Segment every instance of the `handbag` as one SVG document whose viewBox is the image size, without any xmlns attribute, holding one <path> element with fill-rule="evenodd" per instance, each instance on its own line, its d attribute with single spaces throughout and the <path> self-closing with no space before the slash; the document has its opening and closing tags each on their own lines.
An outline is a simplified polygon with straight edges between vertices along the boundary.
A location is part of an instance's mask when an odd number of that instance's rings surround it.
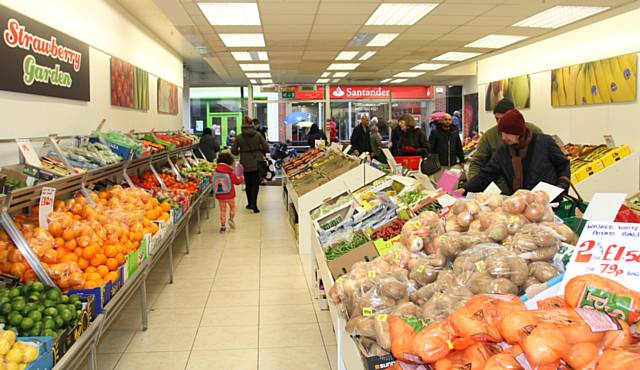
<svg viewBox="0 0 640 370">
<path fill-rule="evenodd" d="M 420 167 L 421 173 L 428 175 L 432 175 L 436 173 L 442 168 L 440 163 L 438 154 L 430 154 L 422 160 Z"/>
</svg>

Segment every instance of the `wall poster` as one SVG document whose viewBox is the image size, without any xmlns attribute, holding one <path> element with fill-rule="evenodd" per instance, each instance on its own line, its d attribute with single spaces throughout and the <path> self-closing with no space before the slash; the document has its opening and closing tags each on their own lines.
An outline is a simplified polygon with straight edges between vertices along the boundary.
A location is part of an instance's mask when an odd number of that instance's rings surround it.
<svg viewBox="0 0 640 370">
<path fill-rule="evenodd" d="M 136 67 L 125 61 L 111 56 L 111 105 L 147 111 L 149 108 L 149 74 L 140 68 Z"/>
<path fill-rule="evenodd" d="M 3 6 L 0 6 L 0 24 L 2 28 L 2 41 L 0 41 L 0 89 L 10 91 L 85 101 L 90 101 L 89 54 L 89 46 L 78 40 Z"/>
<path fill-rule="evenodd" d="M 551 71 L 551 103 L 553 107 L 598 104 L 616 102 L 631 102 L 636 100 L 637 78 L 637 53 L 624 55 L 560 68 Z"/>
<path fill-rule="evenodd" d="M 166 113 L 176 115 L 179 113 L 178 98 L 178 86 L 162 79 L 158 78 L 157 81 L 157 109 L 159 113 Z"/>
<path fill-rule="evenodd" d="M 496 104 L 504 98 L 510 99 L 514 104 L 517 109 L 530 108 L 530 75 L 523 75 L 521 76 L 513 77 L 498 81 L 495 81 L 488 84 L 485 100 L 485 110 L 492 111 Z"/>
<path fill-rule="evenodd" d="M 464 144 L 478 136 L 478 93 L 464 95 L 464 104 L 463 111 L 464 115 L 463 118 Z"/>
</svg>

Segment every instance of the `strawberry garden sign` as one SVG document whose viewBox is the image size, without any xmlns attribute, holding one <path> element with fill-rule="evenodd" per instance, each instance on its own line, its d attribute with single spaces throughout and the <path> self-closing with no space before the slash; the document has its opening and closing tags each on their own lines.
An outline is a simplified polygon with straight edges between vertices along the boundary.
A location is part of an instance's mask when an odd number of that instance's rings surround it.
<svg viewBox="0 0 640 370">
<path fill-rule="evenodd" d="M 89 49 L 87 45 L 67 35 L 5 7 L 0 6 L 0 28 L 2 36 L 0 43 L 0 89 L 17 92 L 49 96 L 86 101 L 90 101 L 89 58 Z"/>
</svg>

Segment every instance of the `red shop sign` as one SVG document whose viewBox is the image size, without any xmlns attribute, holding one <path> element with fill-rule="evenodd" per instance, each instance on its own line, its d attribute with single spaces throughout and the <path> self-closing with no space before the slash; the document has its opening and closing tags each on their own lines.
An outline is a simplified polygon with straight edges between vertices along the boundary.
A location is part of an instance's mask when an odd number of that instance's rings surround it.
<svg viewBox="0 0 640 370">
<path fill-rule="evenodd" d="M 395 99 L 429 99 L 433 97 L 433 86 L 330 86 L 330 99 L 389 99 L 390 96 Z"/>
<path fill-rule="evenodd" d="M 320 100 L 324 99 L 324 86 L 322 85 L 317 85 L 315 91 L 301 91 L 300 86 L 296 86 L 296 100 Z"/>
</svg>

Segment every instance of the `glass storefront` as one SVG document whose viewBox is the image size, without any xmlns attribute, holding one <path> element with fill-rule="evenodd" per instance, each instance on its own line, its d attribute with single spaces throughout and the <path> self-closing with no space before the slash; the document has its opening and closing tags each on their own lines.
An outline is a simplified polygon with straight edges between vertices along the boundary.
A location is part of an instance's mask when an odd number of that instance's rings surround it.
<svg viewBox="0 0 640 370">
<path fill-rule="evenodd" d="M 429 125 L 429 117 L 433 111 L 433 105 L 431 100 L 400 100 L 398 101 L 392 101 L 391 118 L 397 120 L 404 114 L 408 113 L 412 115 L 416 121 L 417 125 L 424 130 L 428 136 L 430 130 Z"/>
<path fill-rule="evenodd" d="M 340 141 L 348 141 L 354 128 L 359 124 L 360 120 L 363 115 L 368 115 L 371 123 L 377 121 L 382 135 L 384 139 L 388 138 L 388 134 L 387 123 L 389 115 L 389 105 L 388 101 L 363 100 L 357 101 L 331 101 L 331 116 L 336 123 L 338 132 L 338 137 Z"/>
</svg>

